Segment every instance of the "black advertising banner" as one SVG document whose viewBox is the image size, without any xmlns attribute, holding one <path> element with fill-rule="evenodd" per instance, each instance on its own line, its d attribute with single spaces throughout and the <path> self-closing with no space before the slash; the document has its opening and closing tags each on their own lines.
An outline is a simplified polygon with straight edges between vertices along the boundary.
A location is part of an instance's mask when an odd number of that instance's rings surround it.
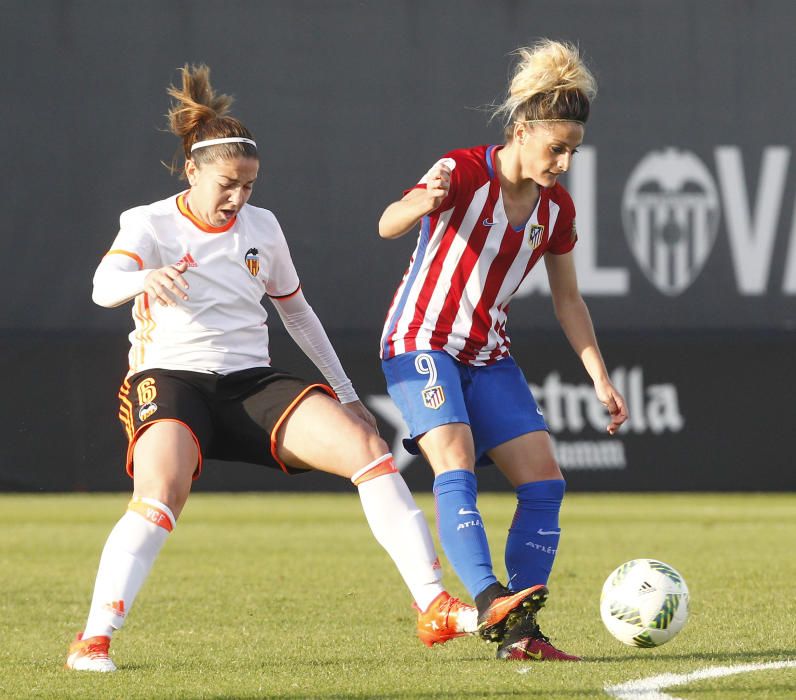
<svg viewBox="0 0 796 700">
<path fill-rule="evenodd" d="M 513 336 L 513 355 L 524 371 L 552 432 L 559 461 L 572 491 L 768 491 L 796 489 L 794 411 L 796 333 L 731 333 L 601 334 L 601 346 L 614 381 L 626 398 L 631 419 L 615 438 L 605 432 L 607 418 L 579 362 L 559 331 L 542 331 L 536 335 Z M 7 377 L 0 417 L 6 437 L 0 444 L 0 490 L 45 491 L 74 490 L 128 490 L 131 485 L 123 470 L 125 440 L 119 423 L 116 393 L 122 378 L 126 352 L 125 339 L 90 336 L 4 337 L 0 350 L 2 366 L 17 368 Z M 430 490 L 431 470 L 418 458 L 412 458 L 400 445 L 407 430 L 385 390 L 376 351 L 377 337 L 373 334 L 349 334 L 332 338 L 362 399 L 378 419 L 381 432 L 412 489 Z M 224 464 L 208 460 L 196 490 L 350 490 L 345 480 L 315 473 L 291 477 L 250 465 Z M 287 337 L 275 332 L 272 347 L 275 364 L 313 379 L 318 375 Z M 506 483 L 493 465 L 477 471 L 482 490 L 504 490 Z"/>
</svg>

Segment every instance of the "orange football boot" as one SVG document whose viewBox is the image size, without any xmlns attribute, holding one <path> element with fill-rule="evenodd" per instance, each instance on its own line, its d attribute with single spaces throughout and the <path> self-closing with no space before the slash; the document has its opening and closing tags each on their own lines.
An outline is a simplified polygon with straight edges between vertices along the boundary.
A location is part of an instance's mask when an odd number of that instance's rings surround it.
<svg viewBox="0 0 796 700">
<path fill-rule="evenodd" d="M 446 592 L 441 592 L 432 602 L 425 611 L 421 611 L 416 604 L 412 605 L 418 612 L 417 635 L 426 646 L 431 647 L 437 643 L 442 644 L 451 639 L 475 633 L 477 629 L 477 612 L 475 607 L 466 604 L 457 598 L 451 596 Z"/>
<path fill-rule="evenodd" d="M 505 631 L 505 623 L 510 613 L 526 610 L 538 611 L 546 602 L 548 591 L 546 587 L 540 584 L 513 593 L 506 588 L 506 595 L 493 599 L 488 608 L 478 617 L 478 631 L 481 637 L 487 641 L 502 642 Z"/>
<path fill-rule="evenodd" d="M 101 672 L 111 672 L 117 670 L 115 665 L 109 657 L 110 636 L 97 636 L 86 639 L 81 638 L 83 633 L 79 633 L 74 642 L 70 645 L 66 662 L 66 668 L 73 670 Z"/>
</svg>

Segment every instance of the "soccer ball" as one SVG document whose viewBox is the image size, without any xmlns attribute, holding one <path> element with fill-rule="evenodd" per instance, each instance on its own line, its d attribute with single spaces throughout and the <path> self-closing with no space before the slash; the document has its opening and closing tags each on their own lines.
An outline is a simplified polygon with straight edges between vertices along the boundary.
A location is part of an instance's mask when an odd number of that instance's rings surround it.
<svg viewBox="0 0 796 700">
<path fill-rule="evenodd" d="M 671 640 L 686 623 L 688 616 L 689 592 L 683 577 L 672 567 L 658 560 L 645 558 L 628 561 L 617 568 L 609 575 L 603 586 L 600 602 L 601 617 L 608 631 L 617 639 L 627 645 L 646 648 L 659 646 Z"/>
</svg>

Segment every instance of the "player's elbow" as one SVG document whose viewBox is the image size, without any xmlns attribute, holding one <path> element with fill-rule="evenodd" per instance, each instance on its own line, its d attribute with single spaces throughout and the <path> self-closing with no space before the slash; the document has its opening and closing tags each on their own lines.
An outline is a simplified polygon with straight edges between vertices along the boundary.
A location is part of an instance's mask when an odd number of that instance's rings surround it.
<svg viewBox="0 0 796 700">
<path fill-rule="evenodd" d="M 384 216 L 379 220 L 378 229 L 379 236 L 383 239 L 395 239 L 405 234 L 411 227 L 411 226 L 402 227 L 389 217 Z"/>
<path fill-rule="evenodd" d="M 112 286 L 107 283 L 107 280 L 99 280 L 95 277 L 93 282 L 92 297 L 92 301 L 99 306 L 106 308 L 114 308 L 124 303 L 125 299 L 121 299 L 118 293 L 115 292 Z"/>
<path fill-rule="evenodd" d="M 405 200 L 393 203 L 386 208 L 379 220 L 378 225 L 379 236 L 384 239 L 392 239 L 400 237 L 409 231 L 416 222 L 411 216 L 407 216 Z"/>
<path fill-rule="evenodd" d="M 383 239 L 388 239 L 394 236 L 393 228 L 389 224 L 389 222 L 385 216 L 382 216 L 378 223 L 378 232 L 379 236 Z"/>
<path fill-rule="evenodd" d="M 114 302 L 116 301 L 109 298 L 100 290 L 95 287 L 92 292 L 92 301 L 99 306 L 106 308 L 113 308 L 119 304 Z"/>
</svg>

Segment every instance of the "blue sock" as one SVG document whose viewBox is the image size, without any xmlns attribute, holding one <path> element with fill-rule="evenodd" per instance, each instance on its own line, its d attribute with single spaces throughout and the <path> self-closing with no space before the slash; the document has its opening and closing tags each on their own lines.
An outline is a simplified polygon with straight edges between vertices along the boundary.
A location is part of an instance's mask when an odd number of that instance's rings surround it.
<svg viewBox="0 0 796 700">
<path fill-rule="evenodd" d="M 477 493 L 477 482 L 474 474 L 466 470 L 455 470 L 441 474 L 435 478 L 433 489 L 435 497 L 438 533 L 444 550 L 455 571 L 473 599 L 486 588 L 497 581 L 493 573 L 490 553 L 483 523 L 476 505 Z"/>
<path fill-rule="evenodd" d="M 516 591 L 532 586 L 547 583 L 554 561 L 560 537 L 559 513 L 565 490 L 565 480 L 547 480 L 524 484 L 516 489 L 518 502 L 514 518 L 509 531 L 505 553 L 505 562 L 509 578 L 508 585 L 511 590 Z"/>
</svg>

